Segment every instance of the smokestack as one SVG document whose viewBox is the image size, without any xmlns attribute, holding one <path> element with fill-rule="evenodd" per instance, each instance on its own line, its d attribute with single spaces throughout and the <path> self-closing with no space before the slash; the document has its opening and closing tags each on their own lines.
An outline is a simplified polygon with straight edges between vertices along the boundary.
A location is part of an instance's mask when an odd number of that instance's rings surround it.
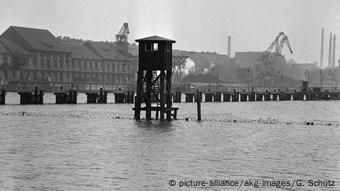
<svg viewBox="0 0 340 191">
<path fill-rule="evenodd" d="M 322 28 L 321 33 L 321 45 L 320 60 L 320 68 L 324 67 L 323 66 L 323 55 L 324 49 L 323 51 L 324 47 L 324 28 Z"/>
<path fill-rule="evenodd" d="M 330 33 L 329 46 L 329 52 L 328 63 L 328 67 L 332 66 L 331 65 L 331 63 L 332 59 L 331 61 L 332 53 L 332 33 Z"/>
<path fill-rule="evenodd" d="M 332 60 L 332 67 L 336 66 L 335 65 L 335 58 L 336 44 L 336 36 L 334 33 L 333 38 L 333 49 L 332 53 L 333 51 Z"/>
<path fill-rule="evenodd" d="M 231 57 L 231 36 L 228 36 L 228 45 L 227 56 L 230 57 Z"/>
</svg>

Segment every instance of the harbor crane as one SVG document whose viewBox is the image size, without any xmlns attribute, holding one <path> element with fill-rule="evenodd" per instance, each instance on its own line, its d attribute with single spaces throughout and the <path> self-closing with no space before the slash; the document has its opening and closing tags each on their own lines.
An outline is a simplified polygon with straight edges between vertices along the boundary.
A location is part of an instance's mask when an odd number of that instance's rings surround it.
<svg viewBox="0 0 340 191">
<path fill-rule="evenodd" d="M 264 82 L 265 79 L 270 79 L 273 85 L 275 79 L 277 80 L 279 74 L 283 75 L 281 70 L 279 72 L 278 66 L 283 64 L 285 63 L 285 59 L 283 55 L 281 53 L 285 45 L 287 46 L 291 54 L 293 53 L 288 37 L 284 32 L 279 32 L 279 33 L 275 38 L 273 42 L 270 45 L 264 52 L 260 57 L 258 61 L 260 62 L 256 67 L 257 75 L 257 79 Z"/>
<path fill-rule="evenodd" d="M 129 30 L 128 23 L 124 23 L 120 30 L 119 31 L 117 35 L 116 33 L 116 41 L 119 42 L 127 43 L 128 42 L 128 38 Z"/>
<path fill-rule="evenodd" d="M 293 51 L 291 47 L 290 43 L 288 39 L 288 37 L 284 32 L 280 32 L 276 37 L 275 39 L 268 48 L 267 48 L 265 52 L 268 53 L 272 52 L 272 51 L 275 46 L 275 52 L 273 53 L 280 54 L 281 54 L 284 44 L 286 44 L 291 54 L 292 52 L 293 54 Z"/>
</svg>

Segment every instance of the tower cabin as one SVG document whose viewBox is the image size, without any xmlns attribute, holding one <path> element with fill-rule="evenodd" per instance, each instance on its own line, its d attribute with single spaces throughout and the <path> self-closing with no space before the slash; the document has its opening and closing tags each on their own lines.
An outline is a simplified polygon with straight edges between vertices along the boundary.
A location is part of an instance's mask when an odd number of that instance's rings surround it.
<svg viewBox="0 0 340 191">
<path fill-rule="evenodd" d="M 152 36 L 136 40 L 139 44 L 139 65 L 137 81 L 137 94 L 135 102 L 135 119 L 140 120 L 140 110 L 146 110 L 146 119 L 151 121 L 151 111 L 156 111 L 156 120 L 158 117 L 158 113 L 160 113 L 160 120 L 164 120 L 164 116 L 166 113 L 166 119 L 171 121 L 171 116 L 176 117 L 178 108 L 172 107 L 171 94 L 171 86 L 172 64 L 172 45 L 176 41 L 157 36 Z M 153 99 L 156 103 L 152 104 Z"/>
</svg>

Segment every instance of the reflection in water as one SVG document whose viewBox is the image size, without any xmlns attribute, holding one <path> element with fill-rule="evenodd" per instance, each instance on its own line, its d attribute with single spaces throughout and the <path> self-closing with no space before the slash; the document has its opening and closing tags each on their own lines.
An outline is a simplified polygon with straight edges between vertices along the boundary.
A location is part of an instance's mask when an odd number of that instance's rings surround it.
<svg viewBox="0 0 340 191">
<path fill-rule="evenodd" d="M 178 180 L 227 179 L 264 179 L 268 180 L 319 179 L 331 179 L 340 182 L 340 150 L 339 102 L 269 102 L 264 103 L 202 103 L 202 123 L 195 120 L 195 104 L 179 104 L 179 121 L 133 121 L 132 105 L 107 104 L 103 105 L 50 105 L 32 106 L 6 105 L 0 107 L 0 187 L 4 190 L 179 190 L 168 185 L 170 179 Z M 303 187 L 292 190 L 321 190 L 316 187 Z M 306 125 L 306 121 L 313 121 L 314 125 Z M 184 121 L 185 117 L 189 117 L 189 121 Z M 340 190 L 337 186 L 334 190 Z"/>
</svg>

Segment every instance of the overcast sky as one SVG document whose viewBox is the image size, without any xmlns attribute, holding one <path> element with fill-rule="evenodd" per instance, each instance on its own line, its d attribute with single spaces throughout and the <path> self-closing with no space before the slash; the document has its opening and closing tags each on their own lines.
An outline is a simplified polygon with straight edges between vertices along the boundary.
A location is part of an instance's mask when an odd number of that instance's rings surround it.
<svg viewBox="0 0 340 191">
<path fill-rule="evenodd" d="M 0 0 L 0 33 L 12 25 L 48 29 L 56 36 L 67 36 L 84 39 L 112 41 L 124 22 L 128 22 L 130 30 L 129 41 L 133 43 L 135 39 L 152 35 L 158 35 L 176 40 L 175 48 L 184 50 L 207 51 L 226 54 L 228 34 L 232 36 L 232 55 L 237 51 L 264 51 L 274 39 L 278 32 L 283 31 L 288 35 L 294 54 L 290 55 L 285 47 L 283 52 L 287 58 L 292 58 L 300 62 L 307 62 L 320 61 L 321 28 L 325 27 L 325 41 L 324 64 L 327 63 L 328 55 L 329 31 L 338 34 L 338 45 L 340 41 L 340 0 L 334 0 L 52 0 Z M 337 47 L 337 60 L 340 55 Z"/>
</svg>

